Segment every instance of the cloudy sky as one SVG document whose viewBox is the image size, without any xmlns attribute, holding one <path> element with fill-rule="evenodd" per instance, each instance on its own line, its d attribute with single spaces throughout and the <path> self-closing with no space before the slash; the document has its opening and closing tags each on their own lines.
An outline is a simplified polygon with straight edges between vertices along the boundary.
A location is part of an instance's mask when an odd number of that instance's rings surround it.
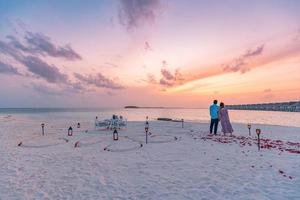
<svg viewBox="0 0 300 200">
<path fill-rule="evenodd" d="M 215 98 L 229 104 L 300 100 L 300 0 L 226 0 L 222 1 L 212 0 L 101 0 L 0 0 L 0 107 L 120 107 L 125 105 L 158 106 L 205 107 Z"/>
</svg>

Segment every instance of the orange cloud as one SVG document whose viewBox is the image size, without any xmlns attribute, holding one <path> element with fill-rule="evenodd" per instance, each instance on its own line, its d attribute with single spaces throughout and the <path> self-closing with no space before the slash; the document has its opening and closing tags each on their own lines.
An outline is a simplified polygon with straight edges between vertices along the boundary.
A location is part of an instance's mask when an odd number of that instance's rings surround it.
<svg viewBox="0 0 300 200">
<path fill-rule="evenodd" d="M 253 69 L 258 67 L 262 67 L 270 63 L 282 60 L 289 59 L 287 58 L 298 56 L 300 53 L 300 45 L 294 44 L 287 44 L 286 46 L 282 45 L 283 46 L 269 45 L 269 47 L 263 55 L 264 45 L 259 45 L 256 49 L 252 50 L 248 50 L 243 54 L 235 58 L 231 61 L 225 62 L 226 64 L 215 65 L 208 67 L 198 67 L 195 69 L 191 69 L 187 71 L 181 73 L 182 79 L 173 86 L 183 85 L 193 81 L 199 80 L 210 77 L 223 74 L 230 73 L 234 73 L 239 72 L 243 74 Z M 274 47 L 274 49 L 270 48 Z"/>
</svg>

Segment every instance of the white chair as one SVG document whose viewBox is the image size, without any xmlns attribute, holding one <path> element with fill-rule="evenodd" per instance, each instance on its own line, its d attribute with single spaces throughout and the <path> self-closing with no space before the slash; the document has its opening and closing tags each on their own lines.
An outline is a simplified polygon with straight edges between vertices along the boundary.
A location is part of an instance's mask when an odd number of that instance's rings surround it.
<svg viewBox="0 0 300 200">
<path fill-rule="evenodd" d="M 102 121 L 99 121 L 96 117 L 95 124 L 95 129 L 98 128 L 104 128 L 112 130 L 115 129 L 119 129 L 127 127 L 127 121 L 126 117 L 124 120 L 123 116 L 119 116 L 119 118 L 117 115 L 113 115 L 111 119 L 106 119 Z"/>
<path fill-rule="evenodd" d="M 108 129 L 110 124 L 110 120 L 104 119 L 106 120 L 100 121 L 96 118 L 95 123 L 95 129 L 99 128 L 103 128 Z"/>
<path fill-rule="evenodd" d="M 124 120 L 123 116 L 120 116 L 119 119 L 119 127 L 123 127 L 126 128 L 127 126 L 127 119 L 125 118 Z"/>
</svg>

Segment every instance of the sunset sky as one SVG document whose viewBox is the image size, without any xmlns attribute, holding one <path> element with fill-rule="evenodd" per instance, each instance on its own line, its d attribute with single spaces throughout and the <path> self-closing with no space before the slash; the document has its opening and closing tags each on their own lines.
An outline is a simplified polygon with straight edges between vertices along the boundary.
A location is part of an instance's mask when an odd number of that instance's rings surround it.
<svg viewBox="0 0 300 200">
<path fill-rule="evenodd" d="M 152 106 L 206 107 L 215 99 L 231 104 L 300 100 L 300 0 L 226 0 L 222 1 L 212 0 L 98 0 L 0 0 L 0 107 L 121 107 L 127 105 Z"/>
</svg>

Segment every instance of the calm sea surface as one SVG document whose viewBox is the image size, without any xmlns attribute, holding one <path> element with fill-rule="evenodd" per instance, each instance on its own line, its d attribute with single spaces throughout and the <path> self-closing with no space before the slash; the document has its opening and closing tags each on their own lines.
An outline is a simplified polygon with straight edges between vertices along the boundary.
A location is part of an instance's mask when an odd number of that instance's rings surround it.
<svg viewBox="0 0 300 200">
<path fill-rule="evenodd" d="M 209 114 L 208 109 L 146 109 L 102 108 L 91 108 L 87 109 L 79 108 L 15 108 L 2 108 L 0 111 L 0 122 L 11 119 L 16 121 L 20 120 L 25 121 L 23 120 L 35 121 L 38 123 L 45 122 L 66 121 L 70 121 L 93 122 L 96 115 L 100 119 L 110 118 L 112 114 L 122 115 L 130 121 L 144 121 L 147 115 L 150 119 L 154 119 L 158 117 L 165 117 L 175 119 L 184 119 L 185 121 L 208 122 L 209 120 Z M 245 123 L 267 124 L 276 125 L 300 127 L 300 113 L 282 112 L 237 110 L 230 110 L 229 113 L 232 122 Z"/>
</svg>

